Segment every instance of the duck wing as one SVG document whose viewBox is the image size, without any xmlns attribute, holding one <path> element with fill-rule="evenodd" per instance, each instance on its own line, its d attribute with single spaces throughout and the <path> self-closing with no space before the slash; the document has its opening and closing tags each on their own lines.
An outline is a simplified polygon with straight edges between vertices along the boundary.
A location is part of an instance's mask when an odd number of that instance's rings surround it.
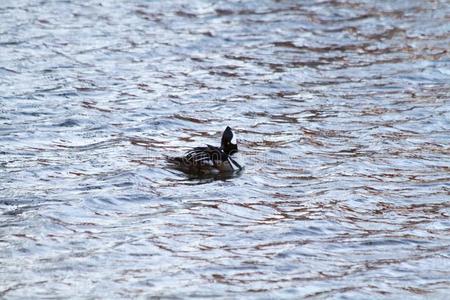
<svg viewBox="0 0 450 300">
<path fill-rule="evenodd" d="M 207 145 L 206 147 L 198 147 L 194 148 L 186 153 L 185 158 L 186 161 L 194 165 L 199 164 L 204 164 L 215 165 L 222 162 L 227 160 L 228 156 L 219 148 L 211 145 Z"/>
</svg>

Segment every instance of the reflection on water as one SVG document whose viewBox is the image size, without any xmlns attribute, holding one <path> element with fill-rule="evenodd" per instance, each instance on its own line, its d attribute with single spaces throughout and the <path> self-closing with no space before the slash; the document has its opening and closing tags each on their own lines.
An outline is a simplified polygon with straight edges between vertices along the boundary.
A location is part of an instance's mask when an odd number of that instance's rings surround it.
<svg viewBox="0 0 450 300">
<path fill-rule="evenodd" d="M 450 61 L 448 52 L 450 7 L 446 1 L 243 1 L 99 1 L 39 2 L 23 0 L 0 3 L 0 140 L 0 295 L 7 298 L 90 297 L 159 297 L 330 298 L 447 298 L 450 293 L 450 201 L 450 125 Z M 220 140 L 220 133 L 227 124 L 235 130 L 240 149 L 237 160 L 246 167 L 244 173 L 230 178 L 193 178 L 166 168 L 164 155 L 179 155 L 189 148 Z"/>
</svg>

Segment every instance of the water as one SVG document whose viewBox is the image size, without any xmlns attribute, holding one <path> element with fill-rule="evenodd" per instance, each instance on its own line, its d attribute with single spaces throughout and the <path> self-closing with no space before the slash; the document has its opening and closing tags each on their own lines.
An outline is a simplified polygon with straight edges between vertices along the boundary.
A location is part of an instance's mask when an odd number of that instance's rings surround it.
<svg viewBox="0 0 450 300">
<path fill-rule="evenodd" d="M 8 299 L 35 298 L 131 298 L 135 297 L 257 299 L 369 299 L 448 299 L 450 295 L 450 143 L 450 54 L 450 5 L 445 1 L 164 1 L 19 1 L 3 1 L 0 5 L 0 295 Z M 243 174 L 229 178 L 194 179 L 166 168 L 163 155 L 179 155 L 191 147 L 218 143 L 225 126 L 232 126 L 241 149 L 235 160 L 246 166 Z"/>
</svg>

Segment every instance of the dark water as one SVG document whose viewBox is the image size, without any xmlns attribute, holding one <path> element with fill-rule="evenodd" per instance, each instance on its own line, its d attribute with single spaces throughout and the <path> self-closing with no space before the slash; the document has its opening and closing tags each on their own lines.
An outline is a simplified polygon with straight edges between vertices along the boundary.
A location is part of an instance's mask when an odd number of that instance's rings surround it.
<svg viewBox="0 0 450 300">
<path fill-rule="evenodd" d="M 0 298 L 127 298 L 156 296 L 162 298 L 307 299 L 450 299 L 450 4 L 446 1 L 45 1 L 10 1 L 0 3 Z M 234 129 L 241 150 L 236 159 L 247 167 L 241 176 L 218 179 L 192 179 L 166 168 L 163 155 L 178 155 L 190 147 L 219 143 L 221 131 L 228 125 Z"/>
</svg>

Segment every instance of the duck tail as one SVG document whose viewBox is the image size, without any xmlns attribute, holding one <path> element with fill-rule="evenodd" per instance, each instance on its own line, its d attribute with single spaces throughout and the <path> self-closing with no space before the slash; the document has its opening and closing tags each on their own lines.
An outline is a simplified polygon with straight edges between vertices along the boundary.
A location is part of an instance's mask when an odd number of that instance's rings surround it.
<svg viewBox="0 0 450 300">
<path fill-rule="evenodd" d="M 181 165 L 183 161 L 183 158 L 181 157 L 177 157 L 165 156 L 165 159 L 168 163 L 176 165 Z"/>
</svg>

